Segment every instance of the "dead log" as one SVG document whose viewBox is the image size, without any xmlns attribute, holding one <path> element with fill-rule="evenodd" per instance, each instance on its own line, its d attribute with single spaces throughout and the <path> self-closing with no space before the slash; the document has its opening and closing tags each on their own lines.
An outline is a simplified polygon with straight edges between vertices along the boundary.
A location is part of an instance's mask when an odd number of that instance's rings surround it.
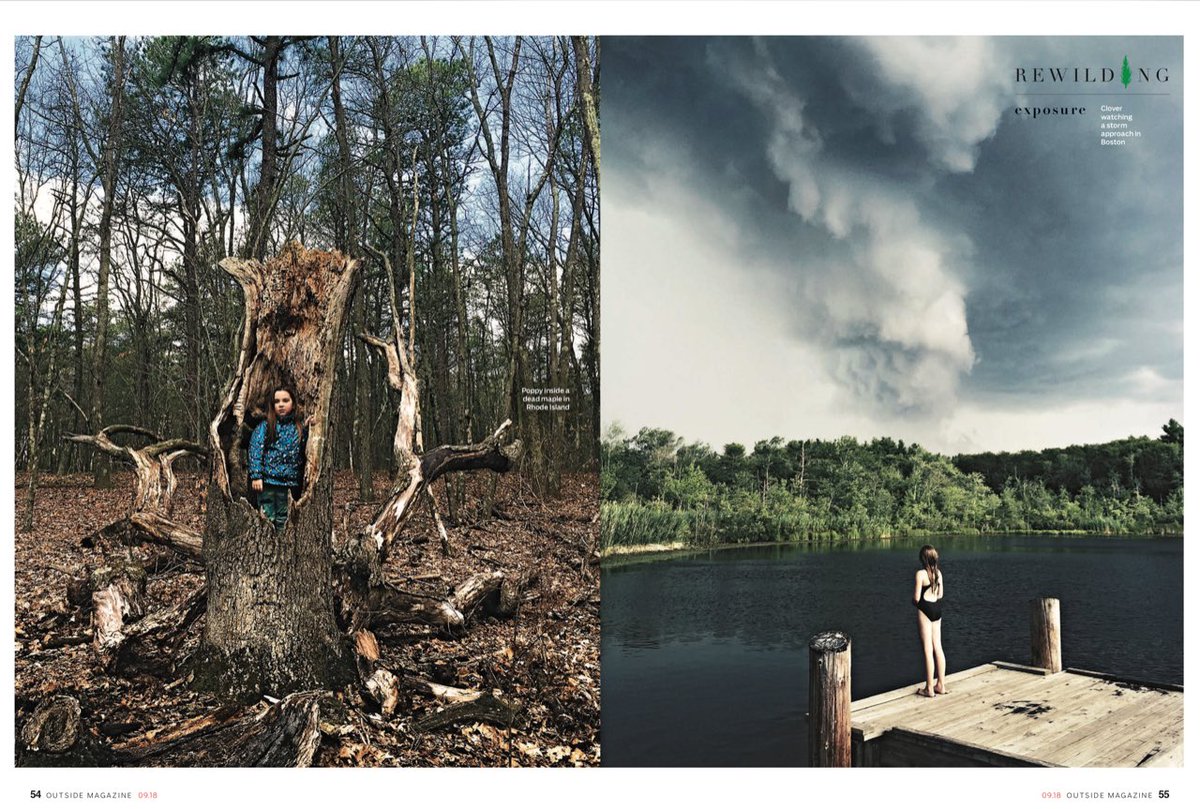
<svg viewBox="0 0 1200 809">
<path fill-rule="evenodd" d="M 170 728 L 159 728 L 111 747 L 111 752 L 119 763 L 138 763 L 171 752 L 173 765 L 190 765 L 244 767 L 284 767 L 309 766 L 320 739 L 320 714 L 328 692 L 311 691 L 294 693 L 267 708 L 228 706 Z"/>
<path fill-rule="evenodd" d="M 21 741 L 28 750 L 52 753 L 62 753 L 74 747 L 80 735 L 81 719 L 81 709 L 78 700 L 71 696 L 59 695 L 46 698 L 36 707 L 32 715 L 21 729 Z"/>
<path fill-rule="evenodd" d="M 449 601 L 460 613 L 467 615 L 475 611 L 484 600 L 493 595 L 498 597 L 505 575 L 497 571 L 475 574 L 456 587 Z"/>
<path fill-rule="evenodd" d="M 310 765 L 320 741 L 319 702 L 325 692 L 309 691 L 291 694 L 275 704 L 234 743 L 234 752 L 224 761 L 224 766 L 237 767 L 306 767 Z"/>
<path fill-rule="evenodd" d="M 459 585 L 445 599 L 407 591 L 387 582 L 371 587 L 362 614 L 362 625 L 366 628 L 379 628 L 393 624 L 425 624 L 449 632 L 461 630 L 471 615 L 480 612 L 502 618 L 511 617 L 515 611 L 525 587 L 537 577 L 536 571 L 530 570 L 516 576 L 499 572 L 487 572 L 473 575 Z"/>
<path fill-rule="evenodd" d="M 200 737 L 230 726 L 243 718 L 245 710 L 236 706 L 225 706 L 212 713 L 190 719 L 176 727 L 168 729 L 158 728 L 122 743 L 114 744 L 111 749 L 117 756 L 119 761 L 130 763 L 139 762 L 176 748 Z"/>
<path fill-rule="evenodd" d="M 146 610 L 146 574 L 142 567 L 131 560 L 113 559 L 111 564 L 92 571 L 90 581 L 93 626 L 95 631 L 95 648 L 105 666 L 111 665 L 112 657 L 125 638 L 125 624 L 145 616 Z"/>
<path fill-rule="evenodd" d="M 400 698 L 399 685 L 399 679 L 388 670 L 379 668 L 365 681 L 365 689 L 380 706 L 381 714 L 385 717 L 391 716 L 394 712 Z"/>
<path fill-rule="evenodd" d="M 491 694 L 481 694 L 478 698 L 467 702 L 456 703 L 439 711 L 424 716 L 415 723 L 415 728 L 426 733 L 458 722 L 469 721 L 473 722 L 482 721 L 501 726 L 511 726 L 523 709 L 519 702 L 507 700 Z"/>
<path fill-rule="evenodd" d="M 163 546 L 171 549 L 191 560 L 199 562 L 203 560 L 203 541 L 200 533 L 168 519 L 158 512 L 150 511 L 140 511 L 129 515 L 130 526 L 134 529 L 130 536 L 138 541 Z"/>
<path fill-rule="evenodd" d="M 393 624 L 413 623 L 434 626 L 447 631 L 459 630 L 465 625 L 465 615 L 447 600 L 407 592 L 385 582 L 371 589 L 366 609 L 367 625 L 373 629 Z"/>
<path fill-rule="evenodd" d="M 202 542 L 198 533 L 176 523 L 156 512 L 136 512 L 128 517 L 116 521 L 84 538 L 80 543 L 85 547 L 99 547 L 105 555 L 104 565 L 67 581 L 66 598 L 69 604 L 93 612 L 93 621 L 97 634 L 97 648 L 106 667 L 113 662 L 112 654 L 121 645 L 125 624 L 142 617 L 146 612 L 145 589 L 147 571 L 126 552 L 117 552 L 112 546 L 117 541 L 123 546 L 134 546 L 147 542 L 169 548 L 194 563 L 201 560 Z M 157 559 L 153 567 L 160 566 Z"/>
<path fill-rule="evenodd" d="M 200 533 L 173 521 L 156 511 L 135 511 L 127 517 L 118 520 L 84 537 L 80 542 L 82 547 L 104 550 L 113 544 L 133 547 L 148 543 L 168 548 L 193 561 L 202 562 L 202 538 Z"/>
<path fill-rule="evenodd" d="M 180 604 L 151 614 L 126 627 L 122 638 L 110 654 L 110 668 L 125 674 L 140 673 L 170 674 L 176 670 L 178 653 L 188 630 L 205 612 L 207 591 L 205 586 L 201 586 Z"/>
</svg>

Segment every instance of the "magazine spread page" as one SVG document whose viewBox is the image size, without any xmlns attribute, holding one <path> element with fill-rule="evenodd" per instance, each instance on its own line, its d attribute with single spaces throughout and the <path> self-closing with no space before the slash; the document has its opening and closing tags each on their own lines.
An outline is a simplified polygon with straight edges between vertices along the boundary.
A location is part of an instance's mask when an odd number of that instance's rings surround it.
<svg viewBox="0 0 1200 809">
<path fill-rule="evenodd" d="M 9 267 L 10 550 L 11 657 L 6 660 L 10 787 L 22 805 L 160 805 L 515 800 L 538 806 L 759 800 L 773 805 L 856 795 L 864 802 L 1134 805 L 1186 801 L 1184 471 L 1187 195 L 1196 193 L 1186 150 L 1186 45 L 1196 4 L 701 2 L 263 2 L 12 3 L 3 38 L 12 66 Z"/>
</svg>

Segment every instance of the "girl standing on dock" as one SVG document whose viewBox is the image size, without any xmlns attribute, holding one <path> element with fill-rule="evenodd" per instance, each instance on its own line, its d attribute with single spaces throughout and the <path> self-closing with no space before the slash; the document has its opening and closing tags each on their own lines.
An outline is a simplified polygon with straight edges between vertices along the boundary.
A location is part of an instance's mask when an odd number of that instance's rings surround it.
<svg viewBox="0 0 1200 809">
<path fill-rule="evenodd" d="M 945 686 L 945 656 L 942 648 L 941 635 L 942 601 L 944 597 L 944 577 L 939 568 L 938 551 L 931 545 L 926 545 L 921 548 L 919 559 L 922 567 L 916 572 L 913 604 L 918 610 L 918 621 L 926 668 L 926 684 L 917 691 L 918 695 L 926 697 L 947 693 Z"/>
</svg>

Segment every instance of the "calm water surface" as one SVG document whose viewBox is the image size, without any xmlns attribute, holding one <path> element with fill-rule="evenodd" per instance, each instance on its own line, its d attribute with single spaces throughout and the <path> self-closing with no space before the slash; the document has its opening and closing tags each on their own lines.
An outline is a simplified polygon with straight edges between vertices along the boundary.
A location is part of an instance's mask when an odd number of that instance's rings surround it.
<svg viewBox="0 0 1200 809">
<path fill-rule="evenodd" d="M 925 540 L 896 540 L 821 546 L 739 548 L 668 559 L 606 565 L 602 583 L 602 746 L 605 766 L 799 766 L 805 763 L 808 660 L 807 641 L 815 633 L 836 628 L 852 639 L 852 695 L 854 699 L 923 680 L 924 671 L 911 599 L 918 550 Z M 1029 663 L 1028 602 L 1039 595 L 1061 599 L 1064 665 L 1161 682 L 1183 683 L 1183 540 L 1178 538 L 1038 537 L 937 538 L 947 582 L 943 642 L 951 672 L 994 660 Z"/>
</svg>

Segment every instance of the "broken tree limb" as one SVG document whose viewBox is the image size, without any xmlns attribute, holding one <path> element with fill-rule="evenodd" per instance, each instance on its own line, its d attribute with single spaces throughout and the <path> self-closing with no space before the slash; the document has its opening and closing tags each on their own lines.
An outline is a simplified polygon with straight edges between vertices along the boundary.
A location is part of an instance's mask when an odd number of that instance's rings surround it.
<svg viewBox="0 0 1200 809">
<path fill-rule="evenodd" d="M 126 546 L 135 546 L 146 543 L 167 547 L 194 561 L 202 562 L 202 538 L 200 533 L 167 518 L 157 511 L 140 511 L 115 521 L 84 537 L 80 542 L 82 547 L 103 549 L 111 543 L 116 542 Z"/>
<path fill-rule="evenodd" d="M 133 425 L 116 424 L 107 426 L 94 435 L 73 434 L 65 436 L 64 440 L 89 445 L 134 467 L 137 483 L 134 499 L 133 511 L 155 511 L 165 516 L 170 513 L 177 483 L 172 464 L 183 455 L 205 456 L 206 452 L 203 446 L 195 442 L 180 438 L 163 440 L 149 430 Z M 118 444 L 111 437 L 122 434 L 132 434 L 149 438 L 154 442 L 139 449 Z"/>
<path fill-rule="evenodd" d="M 502 437 L 511 424 L 507 419 L 488 439 L 472 445 L 444 445 L 427 452 L 409 471 L 405 486 L 397 488 L 367 530 L 382 557 L 386 558 L 388 550 L 411 515 L 415 501 L 433 481 L 450 472 L 486 469 L 498 472 L 507 472 L 521 455 L 521 443 L 518 439 L 506 445 L 502 443 Z"/>
<path fill-rule="evenodd" d="M 457 587 L 448 601 L 460 612 L 465 615 L 473 613 L 486 598 L 499 593 L 506 575 L 499 572 L 487 572 L 473 575 Z"/>
<path fill-rule="evenodd" d="M 113 656 L 125 638 L 125 623 L 141 618 L 146 612 L 146 575 L 144 569 L 134 561 L 119 558 L 110 560 L 110 564 L 92 571 L 90 578 L 92 617 L 95 634 L 94 646 L 106 668 L 112 661 Z"/>
<path fill-rule="evenodd" d="M 484 692 L 445 685 L 407 675 L 401 678 L 402 685 L 409 690 L 454 703 L 472 702 L 484 696 Z"/>
<path fill-rule="evenodd" d="M 372 698 L 379 704 L 382 716 L 388 717 L 393 714 L 400 698 L 398 678 L 388 670 L 379 667 L 365 682 L 365 688 Z"/>
<path fill-rule="evenodd" d="M 525 588 L 538 577 L 535 569 L 518 574 L 507 574 L 497 571 L 475 574 L 460 584 L 445 599 L 407 591 L 385 581 L 370 589 L 361 620 L 364 627 L 378 628 L 393 624 L 415 623 L 433 626 L 449 633 L 462 629 L 471 615 L 481 610 L 484 614 L 504 618 L 512 616 Z"/>
<path fill-rule="evenodd" d="M 355 644 L 356 653 L 367 662 L 372 663 L 378 661 L 380 657 L 380 652 L 377 639 L 373 633 L 364 629 L 353 633 Z"/>
<path fill-rule="evenodd" d="M 490 469 L 500 472 L 508 471 L 520 456 L 521 441 L 502 444 L 502 439 L 511 422 L 506 420 L 488 439 L 473 445 L 449 445 L 436 448 L 412 464 L 408 474 L 377 513 L 374 521 L 362 532 L 334 537 L 334 590 L 338 600 L 341 625 L 352 634 L 359 629 L 395 623 L 425 623 L 453 630 L 464 625 L 463 611 L 451 601 L 406 593 L 384 583 L 382 569 L 391 546 L 411 516 L 415 504 L 430 482 L 449 472 L 473 469 Z"/>
<path fill-rule="evenodd" d="M 190 719 L 171 729 L 155 729 L 122 743 L 114 744 L 111 749 L 122 762 L 138 762 L 162 753 L 203 736 L 234 724 L 242 719 L 245 712 L 240 706 L 225 706 L 212 713 Z"/>
<path fill-rule="evenodd" d="M 203 560 L 203 541 L 200 533 L 168 519 L 156 512 L 145 511 L 132 513 L 129 518 L 130 525 L 135 531 L 131 536 L 138 540 L 167 547 L 195 561 L 199 562 Z"/>
<path fill-rule="evenodd" d="M 406 592 L 390 584 L 384 583 L 371 589 L 368 611 L 369 615 L 368 626 L 376 628 L 393 624 L 415 623 L 434 626 L 449 632 L 460 629 L 465 625 L 465 615 L 447 600 Z"/>
<path fill-rule="evenodd" d="M 359 339 L 384 355 L 387 366 L 389 385 L 400 394 L 397 416 L 397 423 L 393 439 L 393 456 L 400 474 L 404 474 L 412 465 L 414 458 L 414 444 L 419 414 L 419 395 L 417 377 L 412 371 L 407 349 L 399 347 L 396 342 L 388 342 L 376 336 L 361 332 Z"/>
</svg>

